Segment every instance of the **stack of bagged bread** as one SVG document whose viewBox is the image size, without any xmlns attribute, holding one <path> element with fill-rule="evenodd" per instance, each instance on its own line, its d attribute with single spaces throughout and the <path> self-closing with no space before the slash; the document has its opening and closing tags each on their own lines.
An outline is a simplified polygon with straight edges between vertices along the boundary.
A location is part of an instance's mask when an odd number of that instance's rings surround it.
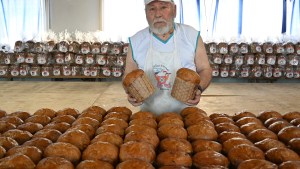
<svg viewBox="0 0 300 169">
<path fill-rule="evenodd" d="M 126 107 L 113 107 L 107 110 L 97 106 L 91 106 L 80 112 L 73 108 L 67 108 L 57 111 L 46 108 L 40 109 L 31 114 L 27 112 L 21 111 L 10 113 L 0 110 L 0 168 L 45 169 L 61 168 L 80 169 L 90 168 L 119 169 L 152 169 L 156 168 L 163 169 L 173 168 L 184 169 L 192 168 L 211 169 L 225 169 L 229 168 L 246 169 L 260 169 L 264 168 L 271 169 L 295 169 L 300 168 L 300 112 L 289 112 L 282 114 L 275 111 L 264 111 L 256 114 L 246 111 L 238 112 L 231 116 L 224 113 L 213 113 L 208 116 L 204 110 L 196 107 L 188 107 L 182 110 L 180 114 L 173 112 L 167 112 L 158 116 L 151 112 L 142 111 L 134 113 Z"/>
</svg>

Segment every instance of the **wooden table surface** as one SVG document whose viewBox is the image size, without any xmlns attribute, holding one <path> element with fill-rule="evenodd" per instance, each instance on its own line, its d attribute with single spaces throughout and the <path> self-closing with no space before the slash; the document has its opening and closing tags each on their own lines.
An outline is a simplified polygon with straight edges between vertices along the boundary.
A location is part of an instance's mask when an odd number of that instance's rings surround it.
<svg viewBox="0 0 300 169">
<path fill-rule="evenodd" d="M 8 113 L 19 111 L 25 111 L 32 113 L 41 108 L 50 108 L 57 111 L 66 108 L 74 108 L 81 111 L 92 105 L 100 106 L 107 110 L 112 107 L 117 106 L 125 106 L 129 108 L 134 112 L 139 111 L 138 107 L 131 106 L 128 102 L 120 81 L 106 82 L 85 82 L 63 81 L 0 81 L 0 109 L 4 110 Z M 274 110 L 283 114 L 290 111 L 300 111 L 300 83 L 212 83 L 208 89 L 203 93 L 201 101 L 197 106 L 205 110 L 208 114 L 215 113 L 224 113 L 233 114 L 245 110 L 250 111 L 256 114 L 262 111 L 270 110 Z"/>
</svg>

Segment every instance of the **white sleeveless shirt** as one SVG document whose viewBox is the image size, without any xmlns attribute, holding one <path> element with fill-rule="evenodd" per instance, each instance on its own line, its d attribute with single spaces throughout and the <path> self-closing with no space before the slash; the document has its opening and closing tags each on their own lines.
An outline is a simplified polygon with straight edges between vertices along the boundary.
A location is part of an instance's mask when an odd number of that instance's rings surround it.
<svg viewBox="0 0 300 169">
<path fill-rule="evenodd" d="M 155 87 L 155 93 L 145 101 L 141 106 L 141 111 L 149 111 L 154 113 L 158 115 L 165 112 L 180 112 L 184 108 L 188 106 L 175 99 L 171 96 L 171 92 L 175 78 L 176 72 L 179 68 L 184 67 L 196 70 L 196 67 L 194 61 L 195 52 L 199 35 L 199 32 L 190 27 L 185 25 L 181 26 L 177 24 L 175 27 L 174 33 L 172 35 L 168 40 L 164 42 L 150 32 L 147 28 L 138 33 L 131 38 L 130 39 L 130 43 L 132 50 L 133 58 L 136 62 L 139 68 L 143 69 L 146 73 Z M 194 39 L 194 42 L 189 40 Z M 139 42 L 135 41 L 139 39 Z M 144 45 L 146 46 L 139 46 Z"/>
<path fill-rule="evenodd" d="M 195 53 L 197 45 L 198 39 L 200 36 L 200 32 L 188 25 L 181 24 L 175 23 L 175 28 L 177 36 L 177 46 L 181 49 L 178 51 L 182 67 L 188 68 L 194 70 L 196 69 L 194 58 L 195 58 Z M 140 69 L 143 69 L 146 57 L 147 52 L 150 47 L 150 37 L 151 33 L 149 27 L 144 29 L 136 33 L 136 34 L 129 38 L 130 45 L 132 50 L 132 55 L 133 59 L 137 64 Z M 174 39 L 173 41 L 174 36 L 172 35 L 167 41 L 163 41 L 154 35 L 153 42 L 153 47 L 157 50 L 161 52 L 170 52 L 174 50 Z"/>
</svg>

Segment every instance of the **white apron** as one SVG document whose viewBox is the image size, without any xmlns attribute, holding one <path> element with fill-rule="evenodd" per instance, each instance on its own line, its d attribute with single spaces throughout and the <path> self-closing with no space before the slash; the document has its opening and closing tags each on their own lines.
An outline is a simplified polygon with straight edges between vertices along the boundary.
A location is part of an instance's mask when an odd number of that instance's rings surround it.
<svg viewBox="0 0 300 169">
<path fill-rule="evenodd" d="M 148 111 L 152 112 L 157 115 L 159 115 L 165 112 L 176 112 L 180 113 L 180 111 L 184 108 L 188 106 L 183 103 L 178 101 L 171 96 L 171 92 L 175 78 L 177 70 L 182 67 L 178 54 L 177 47 L 176 34 L 175 29 L 173 34 L 174 46 L 174 50 L 171 52 L 159 52 L 153 48 L 153 33 L 150 34 L 150 48 L 149 48 L 146 56 L 144 70 L 154 86 L 156 91 L 153 95 L 146 100 L 144 102 L 141 106 L 141 111 Z"/>
</svg>

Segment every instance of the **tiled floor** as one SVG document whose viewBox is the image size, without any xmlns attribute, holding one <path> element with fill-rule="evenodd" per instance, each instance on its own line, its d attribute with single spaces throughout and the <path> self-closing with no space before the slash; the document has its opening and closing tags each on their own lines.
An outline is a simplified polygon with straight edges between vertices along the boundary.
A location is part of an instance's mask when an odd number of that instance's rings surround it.
<svg viewBox="0 0 300 169">
<path fill-rule="evenodd" d="M 106 109 L 116 106 L 125 106 L 129 108 L 134 112 L 138 111 L 139 109 L 130 105 L 127 101 L 120 81 L 106 82 L 96 82 L 52 81 L 0 81 L 0 109 L 4 110 L 9 113 L 21 110 L 33 113 L 40 108 L 51 108 L 55 110 L 59 110 L 70 107 L 78 109 L 80 111 L 92 105 L 100 106 Z M 281 113 L 285 113 L 291 111 L 300 111 L 300 87 L 299 83 L 212 83 L 202 96 L 202 100 L 198 106 L 210 114 L 215 112 L 233 114 L 243 110 L 247 110 L 257 114 L 258 113 L 265 110 L 275 110 Z"/>
</svg>

